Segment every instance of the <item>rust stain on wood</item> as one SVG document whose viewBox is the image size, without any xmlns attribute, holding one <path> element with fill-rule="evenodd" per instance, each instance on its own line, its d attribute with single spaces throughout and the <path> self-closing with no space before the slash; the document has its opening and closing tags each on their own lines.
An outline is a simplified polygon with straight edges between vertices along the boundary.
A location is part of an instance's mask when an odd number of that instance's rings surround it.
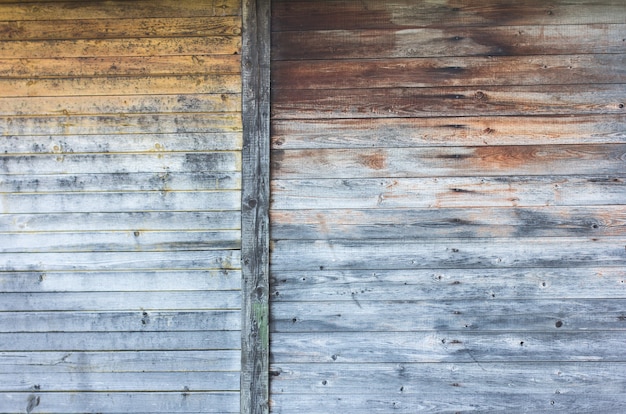
<svg viewBox="0 0 626 414">
<path fill-rule="evenodd" d="M 382 151 L 377 151 L 372 154 L 363 155 L 359 155 L 359 163 L 369 168 L 376 170 L 381 170 L 386 168 L 387 164 L 387 155 Z"/>
</svg>

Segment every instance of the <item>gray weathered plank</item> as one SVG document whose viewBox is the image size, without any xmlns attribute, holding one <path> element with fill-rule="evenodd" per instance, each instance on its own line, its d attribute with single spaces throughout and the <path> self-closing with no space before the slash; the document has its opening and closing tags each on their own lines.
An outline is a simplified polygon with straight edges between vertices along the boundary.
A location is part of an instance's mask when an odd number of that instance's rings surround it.
<svg viewBox="0 0 626 414">
<path fill-rule="evenodd" d="M 170 291 L 201 291 L 224 290 L 236 290 L 240 288 L 241 272 L 237 270 L 220 269 L 192 270 L 133 271 L 115 270 L 109 271 L 105 268 L 98 271 L 87 272 L 77 271 L 47 271 L 31 272 L 27 271 L 13 272 L 0 272 L 0 285 L 2 292 L 9 293 L 28 292 L 134 292 L 149 291 L 153 292 Z"/>
<path fill-rule="evenodd" d="M 206 133 L 194 132 L 187 133 L 183 132 L 177 133 L 152 134 L 148 133 L 132 134 L 126 134 L 123 130 L 121 134 L 93 135 L 63 135 L 59 136 L 51 135 L 3 136 L 0 148 L 5 155 L 24 154 L 94 153 L 163 152 L 200 152 L 224 150 L 241 150 L 241 132 Z"/>
<path fill-rule="evenodd" d="M 273 209 L 342 209 L 403 208 L 504 207 L 620 205 L 626 198 L 623 170 L 612 175 L 598 176 L 547 176 L 467 177 L 347 179 L 272 180 Z"/>
<path fill-rule="evenodd" d="M 68 352 L 81 351 L 131 351 L 164 350 L 240 350 L 240 331 L 203 331 L 177 332 L 57 332 L 35 333 L 0 333 L 0 351 L 64 351 Z"/>
<path fill-rule="evenodd" d="M 274 395 L 288 394 L 296 401 L 300 395 L 313 394 L 326 396 L 343 395 L 366 391 L 392 396 L 408 394 L 420 399 L 430 395 L 448 392 L 452 401 L 460 397 L 489 393 L 518 394 L 543 393 L 551 390 L 557 395 L 565 394 L 591 397 L 594 393 L 620 394 L 626 386 L 626 365 L 623 361 L 609 364 L 594 362 L 561 362 L 539 363 L 458 363 L 440 364 L 436 363 L 368 364 L 276 364 L 271 366 L 272 378 L 271 388 Z"/>
<path fill-rule="evenodd" d="M 122 373 L 99 373 L 89 372 L 69 373 L 49 372 L 0 374 L 0 392 L 51 392 L 70 392 L 77 393 L 93 391 L 102 392 L 159 392 L 184 389 L 186 391 L 239 391 L 239 372 L 221 372 L 209 371 L 207 372 L 182 372 Z"/>
<path fill-rule="evenodd" d="M 364 142 L 365 138 L 355 134 L 356 129 L 372 136 L 382 145 L 388 145 L 395 140 L 406 140 L 406 136 L 394 138 L 394 134 L 379 129 L 368 131 L 362 122 L 373 128 L 381 123 L 371 120 L 378 118 L 422 118 L 417 120 L 399 120 L 387 121 L 386 126 L 405 135 L 415 135 L 414 143 L 423 135 L 444 145 L 441 135 L 455 134 L 469 138 L 480 135 L 487 141 L 501 140 L 507 138 L 501 129 L 506 129 L 520 137 L 527 137 L 541 125 L 545 134 L 537 133 L 531 138 L 547 139 L 546 134 L 556 144 L 555 139 L 572 139 L 574 134 L 581 139 L 599 139 L 603 129 L 613 127 L 617 133 L 622 132 L 616 125 L 604 124 L 610 117 L 584 117 L 580 119 L 566 119 L 563 115 L 615 114 L 623 116 L 625 84 L 608 85 L 584 85 L 575 87 L 559 85 L 542 86 L 474 87 L 348 89 L 326 90 L 283 90 L 273 95 L 272 118 L 278 120 L 290 119 L 301 120 L 337 119 L 333 122 L 311 121 L 300 125 L 301 121 L 279 123 L 273 127 L 275 131 L 287 127 L 304 129 L 317 124 L 319 131 L 312 131 L 311 136 L 331 129 Z M 482 128 L 483 134 L 474 128 L 485 122 L 494 123 L 486 133 L 487 126 Z M 561 124 L 568 129 L 560 130 L 547 122 L 545 118 Z M 590 131 L 582 129 L 595 119 L 598 124 Z M 509 116 L 524 117 L 528 122 L 524 123 L 518 118 L 493 118 L 497 116 Z M 468 120 L 459 118 L 452 120 L 436 119 L 442 117 L 473 117 Z M 296 140 L 287 135 L 284 140 L 287 144 Z M 455 132 L 450 125 L 460 125 Z M 350 129 L 339 129 L 350 124 Z M 280 142 L 281 137 L 276 137 L 274 142 Z M 353 119 L 364 119 L 359 123 Z"/>
<path fill-rule="evenodd" d="M 25 412 L 28 407 L 51 414 L 83 414 L 87 412 L 106 412 L 112 414 L 126 414 L 130 412 L 138 414 L 169 413 L 204 413 L 239 414 L 239 392 L 188 392 L 184 390 L 184 383 L 174 392 L 103 393 L 99 392 L 69 393 L 0 393 L 0 410 L 7 414 L 20 414 Z"/>
<path fill-rule="evenodd" d="M 428 269 L 463 268 L 511 268 L 621 266 L 626 266 L 626 252 L 622 238 L 575 238 L 529 238 L 523 242 L 516 238 L 458 239 L 404 240 L 373 239 L 367 240 L 272 240 L 272 268 L 276 270 L 351 269 Z"/>
<path fill-rule="evenodd" d="M 361 149 L 272 150 L 273 177 L 283 179 L 322 178 L 346 178 L 452 176 L 529 175 L 616 174 L 626 172 L 626 144 L 608 144 L 604 145 L 567 145 L 464 147 L 445 147 Z"/>
<path fill-rule="evenodd" d="M 140 231 L 148 229 L 152 232 L 157 231 L 183 231 L 200 230 L 204 231 L 219 230 L 238 230 L 241 226 L 239 211 L 199 211 L 197 212 L 153 212 L 119 213 L 73 213 L 0 215 L 0 230 L 10 232 L 55 232 L 68 230 L 67 223 L 71 223 L 71 231 L 129 231 Z M 615 209 L 616 220 L 619 220 L 619 210 Z M 611 226 L 611 222 L 607 221 L 602 225 Z"/>
<path fill-rule="evenodd" d="M 0 312 L 0 331 L 5 333 L 18 332 L 42 332 L 72 330 L 72 332 L 102 332 L 145 331 L 223 331 L 240 329 L 240 313 L 239 309 L 200 310 L 204 305 L 196 310 L 155 311 L 139 310 L 134 312 L 122 311 L 114 311 L 119 305 L 113 305 L 109 311 L 105 304 L 106 311 L 74 311 L 52 312 L 48 311 L 40 312 Z M 152 295 L 163 300 L 163 306 L 168 307 L 185 297 L 189 298 L 189 304 L 183 307 L 188 308 L 199 301 L 193 295 L 182 295 L 178 292 L 169 292 L 174 297 L 171 301 L 161 295 Z M 109 295 L 122 300 L 137 299 L 137 306 L 143 306 L 145 300 L 140 296 L 112 294 L 107 292 L 102 295 Z M 207 301 L 214 301 L 216 307 L 220 300 L 220 295 L 213 292 L 203 292 Z M 63 293 L 55 297 L 69 296 L 75 300 L 78 295 Z M 94 307 L 104 305 L 96 298 L 93 303 Z M 77 308 L 86 307 L 83 303 L 79 302 Z M 66 304 L 71 303 L 71 300 L 60 300 Z M 231 300 L 230 306 L 234 305 Z"/>
<path fill-rule="evenodd" d="M 58 372 L 68 373 L 125 372 L 191 372 L 214 371 L 239 371 L 240 350 L 182 351 L 170 350 L 166 351 L 118 351 L 114 353 L 104 352 L 0 352 L 0 365 L 3 373 L 32 373 L 45 372 L 49 373 Z"/>
<path fill-rule="evenodd" d="M 488 269 L 442 269 L 378 270 L 374 271 L 350 269 L 338 271 L 327 270 L 295 271 L 272 271 L 271 295 L 273 302 L 291 301 L 300 303 L 322 301 L 399 300 L 459 300 L 463 301 L 505 299 L 517 300 L 524 299 L 534 300 L 577 299 L 593 298 L 598 299 L 608 298 L 626 299 L 626 271 L 621 267 L 603 267 L 571 268 L 566 268 Z"/>
<path fill-rule="evenodd" d="M 457 56 L 544 55 L 599 53 L 620 53 L 624 51 L 622 42 L 623 34 L 626 29 L 623 24 L 599 24 L 586 26 L 570 25 L 497 26 L 475 27 L 464 26 L 444 28 L 345 30 L 275 32 L 272 37 L 272 57 L 273 61 L 284 60 L 306 60 L 372 58 L 434 57 Z"/>
<path fill-rule="evenodd" d="M 178 211 L 199 211 L 240 210 L 240 191 L 193 191 L 179 192 L 157 187 L 154 191 L 118 192 L 79 192 L 40 194 L 24 194 L 16 193 L 0 194 L 0 209 L 3 214 L 62 213 L 70 211 L 75 213 L 108 212 Z"/>
<path fill-rule="evenodd" d="M 38 272 L 45 271 L 86 271 L 91 270 L 108 271 L 131 270 L 201 270 L 240 269 L 240 252 L 236 250 L 227 250 L 225 251 L 191 251 L 169 252 L 90 252 L 68 253 L 0 253 L 0 271 L 32 271 Z"/>
<path fill-rule="evenodd" d="M 195 230 L 179 231 L 173 230 L 161 231 L 146 230 L 142 228 L 137 230 L 123 231 L 110 231 L 106 230 L 73 232 L 68 231 L 54 232 L 36 232 L 0 233 L 2 244 L 0 249 L 3 253 L 16 252 L 26 253 L 47 252 L 83 252 L 132 251 L 138 252 L 155 251 L 182 251 L 199 250 L 203 251 L 233 249 L 240 249 L 241 243 L 241 232 L 237 230 L 225 230 L 211 231 Z"/>
<path fill-rule="evenodd" d="M 422 301 L 375 301 L 359 299 L 355 294 L 352 301 L 287 302 L 277 301 L 272 302 L 271 329 L 273 333 L 292 332 L 348 332 L 401 331 L 412 332 L 433 330 L 438 331 L 517 331 L 599 331 L 606 332 L 615 330 L 626 331 L 626 301 L 617 299 L 575 300 L 555 299 L 547 300 L 480 299 L 476 300 Z"/>
<path fill-rule="evenodd" d="M 11 311 L 28 312 L 31 318 L 45 317 L 45 315 L 38 315 L 34 312 L 61 311 L 136 311 L 136 318 L 126 318 L 127 322 L 134 320 L 134 324 L 128 326 L 129 330 L 158 330 L 160 323 L 152 324 L 150 314 L 146 316 L 141 312 L 164 310 L 178 310 L 182 313 L 194 310 L 235 310 L 240 308 L 241 294 L 237 289 L 230 291 L 193 291 L 131 292 L 72 292 L 0 293 L 1 300 L 0 311 Z M 62 329 L 57 329 L 52 331 L 74 330 L 71 325 L 67 325 Z M 86 320 L 96 317 L 96 325 L 98 315 L 85 315 Z M 50 320 L 51 326 L 63 322 Z M 99 331 L 94 326 L 93 331 Z M 121 331 L 119 326 L 115 331 Z M 102 324 L 108 323 L 103 319 Z"/>
<path fill-rule="evenodd" d="M 413 394 L 405 394 L 398 392 L 393 395 L 386 393 L 379 393 L 374 390 L 352 392 L 341 395 L 323 396 L 319 394 L 303 394 L 295 398 L 290 394 L 277 394 L 272 397 L 272 412 L 283 414 L 304 412 L 312 414 L 340 413 L 344 414 L 381 413 L 397 412 L 402 413 L 447 413 L 470 412 L 508 413 L 513 412 L 541 413 L 601 412 L 620 412 L 626 403 L 623 393 L 600 393 L 588 395 L 558 394 L 550 389 L 540 393 L 517 394 L 512 391 L 505 393 L 491 393 L 487 391 L 469 396 L 455 396 L 452 387 L 447 387 L 439 392 L 417 397 Z"/>
<path fill-rule="evenodd" d="M 73 192 L 78 193 L 93 192 L 140 191 L 193 191 L 222 190 L 237 190 L 241 188 L 241 173 L 237 171 L 200 171 L 200 166 L 196 167 L 197 172 L 171 172 L 167 170 L 166 160 L 160 165 L 165 168 L 165 172 L 141 173 L 120 172 L 108 173 L 91 173 L 87 172 L 64 174 L 22 174 L 0 175 L 0 193 L 64 193 Z M 153 167 L 158 168 L 158 163 L 152 163 Z M 137 156 L 135 160 L 141 160 L 142 156 Z M 240 162 L 236 159 L 235 166 Z M 209 162 L 211 157 L 207 157 Z"/>
<path fill-rule="evenodd" d="M 624 362 L 623 345 L 626 335 L 626 331 L 598 332 L 569 332 L 556 330 L 552 332 L 471 332 L 467 331 L 415 332 L 380 332 L 272 333 L 271 342 L 273 359 L 282 363 L 327 363 L 335 361 L 339 363 L 376 363 L 399 364 L 414 362 L 466 363 L 499 362 L 590 361 L 607 362 Z"/>
</svg>

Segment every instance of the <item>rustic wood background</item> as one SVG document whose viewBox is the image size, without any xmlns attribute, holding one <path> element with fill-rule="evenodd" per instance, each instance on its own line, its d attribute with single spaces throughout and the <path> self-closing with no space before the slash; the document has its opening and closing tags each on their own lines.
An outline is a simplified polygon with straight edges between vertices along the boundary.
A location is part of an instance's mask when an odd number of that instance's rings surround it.
<svg viewBox="0 0 626 414">
<path fill-rule="evenodd" d="M 73 1 L 18 2 L 2 0 L 0 6 L 0 389 L 0 413 L 80 413 L 239 412 L 241 320 L 240 210 L 242 125 L 241 116 L 241 8 L 239 0 Z"/>
<path fill-rule="evenodd" d="M 626 6 L 622 0 L 524 1 L 491 0 L 273 1 L 272 33 L 271 380 L 271 411 L 281 413 L 468 412 L 622 412 L 626 406 L 626 108 Z"/>
</svg>

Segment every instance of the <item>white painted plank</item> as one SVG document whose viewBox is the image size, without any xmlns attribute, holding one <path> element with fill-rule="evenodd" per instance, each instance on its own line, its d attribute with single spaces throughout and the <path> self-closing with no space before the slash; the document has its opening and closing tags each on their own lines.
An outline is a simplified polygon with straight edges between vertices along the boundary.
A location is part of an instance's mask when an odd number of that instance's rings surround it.
<svg viewBox="0 0 626 414">
<path fill-rule="evenodd" d="M 29 312 L 32 319 L 45 318 L 46 314 L 38 315 L 32 312 L 45 311 L 136 311 L 136 318 L 127 318 L 134 321 L 133 328 L 129 324 L 129 329 L 143 330 L 158 329 L 161 324 L 157 322 L 153 327 L 151 323 L 150 313 L 146 316 L 142 312 L 165 310 L 204 310 L 239 309 L 241 305 L 241 293 L 237 290 L 231 291 L 203 291 L 139 292 L 91 292 L 33 293 L 0 293 L 0 312 L 7 311 Z M 58 331 L 70 331 L 74 329 L 71 325 L 60 325 Z M 85 320 L 95 319 L 94 323 L 98 324 L 97 315 L 85 315 Z M 62 320 L 58 322 L 51 320 L 50 325 L 60 324 Z M 3 329 L 11 330 L 10 325 Z M 120 331 L 120 326 L 114 330 Z M 71 321 L 71 315 L 67 316 Z M 180 315 L 181 319 L 186 316 Z"/>
<path fill-rule="evenodd" d="M 433 301 L 382 301 L 360 300 L 353 296 L 354 301 L 287 302 L 273 301 L 272 306 L 272 316 L 270 325 L 273 332 L 344 332 L 405 331 L 409 332 L 434 330 L 439 331 L 546 331 L 626 331 L 626 301 L 617 299 L 575 300 L 556 299 L 539 301 L 535 300 L 493 299 Z"/>
<path fill-rule="evenodd" d="M 3 253 L 14 252 L 30 253 L 43 252 L 81 252 L 130 251 L 143 252 L 148 251 L 215 250 L 240 249 L 241 243 L 241 232 L 237 230 L 204 231 L 198 230 L 176 231 L 147 231 L 142 228 L 137 230 L 123 231 L 68 232 L 38 232 L 0 233 L 0 249 Z"/>
<path fill-rule="evenodd" d="M 25 271 L 35 272 L 50 271 L 92 271 L 149 270 L 201 270 L 240 269 L 240 252 L 236 250 L 228 250 L 226 251 L 203 251 L 159 252 L 92 252 L 70 253 L 14 253 L 0 254 L 0 271 L 20 272 Z"/>
<path fill-rule="evenodd" d="M 109 414 L 126 414 L 131 412 L 136 414 L 175 413 L 190 413 L 197 414 L 204 413 L 239 414 L 239 392 L 186 392 L 183 383 L 179 390 L 174 392 L 106 393 L 97 392 L 71 393 L 0 393 L 0 410 L 7 414 L 21 414 L 25 412 L 27 407 L 32 407 L 33 412 L 44 412 L 52 414 L 82 414 L 86 412 L 105 412 Z"/>
<path fill-rule="evenodd" d="M 126 174 L 152 172 L 181 172 L 190 173 L 199 172 L 240 171 L 241 167 L 240 152 L 221 152 L 191 153 L 170 153 L 166 154 L 158 153 L 134 154 L 92 154 L 88 155 L 78 154 L 0 156 L 0 168 L 4 174 L 10 175 L 15 174 L 23 175 L 38 174 L 109 174 L 122 173 Z"/>
<path fill-rule="evenodd" d="M 23 136 L 10 135 L 2 137 L 0 147 L 5 155 L 22 154 L 96 153 L 161 152 L 174 151 L 187 152 L 227 150 L 240 150 L 242 145 L 241 132 L 223 132 L 215 133 L 197 132 L 145 133 L 132 134 L 123 132 L 120 134 L 64 135 L 29 135 Z"/>
<path fill-rule="evenodd" d="M 158 392 L 184 389 L 188 391 L 239 391 L 239 372 L 218 372 L 210 371 L 208 372 L 194 372 L 182 373 L 178 372 L 126 373 L 97 373 L 89 372 L 69 373 L 49 372 L 0 374 L 0 392 L 36 392 L 61 391 L 78 393 L 91 391 L 102 392 Z"/>
<path fill-rule="evenodd" d="M 271 347 L 274 361 L 282 363 L 320 363 L 324 362 L 351 363 L 380 363 L 397 364 L 413 362 L 469 363 L 498 362 L 588 361 L 623 362 L 623 344 L 626 339 L 626 331 L 598 332 L 568 332 L 564 331 L 544 332 L 476 332 L 443 331 L 439 332 L 375 332 L 271 333 Z"/>
<path fill-rule="evenodd" d="M 224 371 L 240 371 L 240 350 L 213 350 L 181 351 L 169 350 L 167 351 L 127 351 L 105 352 L 0 352 L 0 368 L 3 373 L 36 373 L 45 372 L 49 373 L 60 372 L 64 373 L 127 372 L 185 372 Z"/>
<path fill-rule="evenodd" d="M 167 350 L 240 350 L 240 331 L 203 331 L 177 332 L 58 332 L 36 333 L 0 333 L 0 351 L 18 351 L 22 352 L 33 351 L 64 351 L 68 352 L 81 351 L 124 351 Z"/>
<path fill-rule="evenodd" d="M 556 177 L 552 176 L 464 177 L 349 179 L 272 180 L 273 209 L 400 208 L 492 207 L 497 206 L 509 207 L 542 206 L 622 205 L 626 197 L 626 188 L 623 172 L 614 175 Z"/>
<path fill-rule="evenodd" d="M 626 266 L 626 253 L 622 238 L 587 239 L 583 238 L 529 238 L 523 242 L 518 239 L 487 238 L 489 239 L 476 239 L 390 240 L 383 239 L 361 240 L 274 240 L 271 256 L 273 269 L 277 270 L 348 269 L 400 269 L 493 268 Z"/>
<path fill-rule="evenodd" d="M 241 206 L 239 191 L 197 191 L 179 192 L 166 190 L 159 191 L 138 192 L 100 192 L 33 194 L 0 194 L 0 211 L 4 214 L 40 214 L 73 212 L 74 213 L 86 213 L 164 211 L 208 211 L 239 210 Z"/>
<path fill-rule="evenodd" d="M 222 290 L 235 290 L 240 288 L 241 272 L 238 270 L 217 268 L 205 270 L 143 271 L 139 270 L 131 271 L 116 270 L 110 271 L 104 270 L 88 272 L 75 271 L 5 272 L 0 272 L 0 290 L 6 293 L 31 292 L 137 292 L 149 290 L 153 292 L 164 291 L 199 291 Z"/>
<path fill-rule="evenodd" d="M 533 268 L 521 269 L 509 268 L 487 269 L 436 269 L 376 270 L 376 271 L 348 269 L 343 270 L 271 271 L 271 295 L 273 302 L 290 301 L 302 303 L 330 300 L 334 301 L 389 300 L 459 300 L 463 301 L 503 299 L 559 299 L 563 300 L 591 298 L 622 299 L 626 298 L 626 271 L 621 267 L 556 268 Z"/>
</svg>

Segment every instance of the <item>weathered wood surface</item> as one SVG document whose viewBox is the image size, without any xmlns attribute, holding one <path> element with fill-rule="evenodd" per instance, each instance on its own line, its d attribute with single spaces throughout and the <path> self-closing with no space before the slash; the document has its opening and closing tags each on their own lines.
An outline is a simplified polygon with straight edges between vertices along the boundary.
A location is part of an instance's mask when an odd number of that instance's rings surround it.
<svg viewBox="0 0 626 414">
<path fill-rule="evenodd" d="M 542 54 L 577 54 L 624 53 L 623 35 L 626 30 L 625 24 L 601 24 L 585 26 L 582 30 L 585 35 L 581 37 L 581 25 L 565 25 L 547 26 L 505 26 L 430 28 L 411 29 L 300 31 L 278 32 L 273 34 L 272 43 L 276 45 L 271 52 L 274 60 L 380 58 L 467 56 L 529 55 Z"/>
<path fill-rule="evenodd" d="M 272 181 L 273 208 L 277 210 L 282 209 L 306 209 L 409 208 L 497 207 L 563 206 L 606 205 L 622 205 L 626 195 L 625 178 L 620 171 L 615 174 L 600 176 L 548 176 L 464 177 L 351 179 L 324 179 L 276 180 Z"/>
<path fill-rule="evenodd" d="M 522 300 L 587 299 L 626 299 L 626 271 L 621 267 L 592 267 L 550 268 L 522 268 L 472 269 L 463 268 L 445 269 L 361 270 L 356 269 L 340 270 L 272 271 L 272 303 L 290 302 L 361 301 L 416 301 L 455 300 L 460 304 L 464 301 Z"/>
<path fill-rule="evenodd" d="M 0 251 L 0 412 L 235 413 L 240 409 L 241 302 L 241 183 L 242 179 L 241 54 L 241 5 L 239 0 L 78 2 L 70 1 L 0 2 Z"/>
<path fill-rule="evenodd" d="M 239 392 L 206 392 L 186 391 L 183 385 L 174 392 L 156 392 L 152 393 L 142 392 L 105 392 L 61 393 L 57 392 L 45 393 L 0 393 L 0 405 L 7 414 L 23 414 L 27 409 L 70 414 L 81 414 L 85 412 L 98 412 L 102 411 L 112 414 L 125 414 L 131 412 L 137 414 L 170 413 L 174 412 L 196 414 L 204 413 L 239 414 Z"/>
<path fill-rule="evenodd" d="M 391 209 L 317 210 L 273 210 L 271 217 L 271 231 L 274 239 L 354 239 L 395 238 L 402 237 L 411 239 L 453 237 L 465 238 L 508 237 L 608 236 L 626 236 L 626 208 L 622 206 L 551 207 L 515 208 L 472 208 L 395 210 Z"/>
<path fill-rule="evenodd" d="M 273 2 L 272 15 L 272 31 L 284 31 L 337 30 L 366 29 L 411 28 L 473 27 L 497 25 L 506 26 L 535 26 L 573 24 L 581 25 L 623 23 L 623 4 L 621 0 L 579 0 L 546 4 L 543 0 L 535 0 L 513 3 L 501 0 L 473 1 L 456 0 L 452 1 L 439 0 L 425 3 L 411 0 L 393 0 L 382 3 L 376 0 L 354 1 L 331 0 L 322 2 L 308 1 L 277 0 Z"/>
<path fill-rule="evenodd" d="M 241 342 L 242 346 L 241 363 L 241 413 L 267 414 L 269 410 L 269 319 L 269 274 L 270 252 L 269 220 L 270 194 L 270 18 L 271 2 L 263 0 L 243 0 L 244 30 L 242 43 L 245 53 L 242 63 L 242 114 L 244 125 L 242 157 L 245 165 L 242 178 L 242 321 Z"/>
<path fill-rule="evenodd" d="M 618 0 L 553 2 L 465 1 L 273 1 L 272 101 L 271 310 L 271 411 L 276 413 L 465 412 L 621 412 L 626 404 L 623 393 L 626 281 L 624 154 L 624 27 L 626 9 Z"/>
</svg>

